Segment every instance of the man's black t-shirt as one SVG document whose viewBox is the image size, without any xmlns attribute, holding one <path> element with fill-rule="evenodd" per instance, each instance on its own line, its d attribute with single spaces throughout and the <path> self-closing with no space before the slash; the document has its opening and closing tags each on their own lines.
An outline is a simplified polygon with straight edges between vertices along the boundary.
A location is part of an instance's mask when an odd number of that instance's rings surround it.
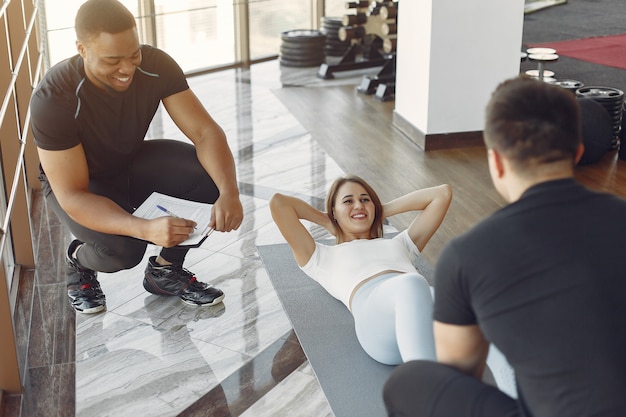
<svg viewBox="0 0 626 417">
<path fill-rule="evenodd" d="M 435 320 L 454 325 L 479 325 L 488 340 L 501 350 L 515 370 L 521 407 L 529 415 L 537 417 L 584 416 L 626 416 L 626 201 L 613 196 L 588 190 L 570 178 L 536 185 L 524 193 L 520 200 L 503 208 L 465 234 L 453 240 L 443 251 L 438 261 L 435 274 Z"/>
<path fill-rule="evenodd" d="M 142 62 L 135 72 L 133 80 L 128 90 L 121 93 L 97 88 L 85 77 L 83 59 L 78 55 L 61 62 L 51 68 L 34 91 L 31 101 L 32 126 L 36 145 L 45 150 L 65 150 L 82 143 L 86 155 L 90 178 L 101 178 L 116 174 L 120 168 L 125 167 L 144 139 L 145 135 L 162 99 L 187 89 L 188 85 L 183 72 L 173 59 L 159 49 L 144 45 L 141 48 Z"/>
</svg>

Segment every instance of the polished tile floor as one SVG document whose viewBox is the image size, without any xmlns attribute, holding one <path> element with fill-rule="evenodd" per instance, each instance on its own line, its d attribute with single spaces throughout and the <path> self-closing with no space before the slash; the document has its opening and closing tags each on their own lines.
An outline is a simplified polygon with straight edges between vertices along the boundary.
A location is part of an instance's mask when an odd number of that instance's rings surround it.
<svg viewBox="0 0 626 417">
<path fill-rule="evenodd" d="M 107 311 L 99 315 L 76 315 L 75 376 L 76 416 L 87 417 L 146 415 L 151 417 L 186 415 L 221 416 L 328 416 L 332 412 L 301 350 L 256 250 L 256 246 L 284 242 L 271 219 L 267 200 L 275 192 L 291 193 L 310 200 L 322 197 L 332 180 L 343 173 L 336 163 L 316 144 L 270 90 L 281 87 L 286 78 L 276 61 L 253 66 L 251 70 L 232 70 L 190 79 L 191 86 L 226 133 L 236 161 L 246 219 L 238 231 L 223 234 L 214 233 L 200 248 L 190 251 L 185 264 L 202 281 L 209 281 L 226 293 L 224 304 L 213 307 L 196 308 L 185 305 L 176 298 L 164 298 L 147 293 L 141 285 L 145 260 L 133 269 L 113 274 L 100 274 L 99 278 L 107 299 Z M 153 138 L 164 137 L 185 140 L 167 117 L 160 112 L 148 135 Z M 324 88 L 324 84 L 301 70 L 305 81 Z M 289 84 L 298 83 L 298 70 L 289 74 Z M 158 252 L 158 247 L 149 247 L 145 258 Z M 347 78 L 329 83 L 355 82 Z"/>
</svg>

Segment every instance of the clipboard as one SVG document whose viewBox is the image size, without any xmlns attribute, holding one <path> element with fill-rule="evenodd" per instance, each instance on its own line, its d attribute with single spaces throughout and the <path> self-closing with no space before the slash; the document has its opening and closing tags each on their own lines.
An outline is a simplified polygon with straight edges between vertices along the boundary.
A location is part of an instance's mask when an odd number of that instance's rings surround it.
<svg viewBox="0 0 626 417">
<path fill-rule="evenodd" d="M 167 216 L 173 216 L 187 219 L 195 221 L 197 225 L 196 230 L 184 241 L 177 246 L 182 247 L 196 248 L 200 246 L 212 232 L 213 228 L 209 227 L 213 205 L 209 203 L 204 203 L 187 200 L 171 196 L 156 192 L 153 192 L 132 214 L 135 216 L 146 219 L 154 219 Z"/>
</svg>

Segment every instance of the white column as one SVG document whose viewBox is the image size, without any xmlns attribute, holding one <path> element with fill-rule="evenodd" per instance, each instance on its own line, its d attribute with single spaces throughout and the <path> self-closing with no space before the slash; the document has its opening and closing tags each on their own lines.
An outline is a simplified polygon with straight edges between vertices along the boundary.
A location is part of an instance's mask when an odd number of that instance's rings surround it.
<svg viewBox="0 0 626 417">
<path fill-rule="evenodd" d="M 398 16 L 398 37 L 394 123 L 419 145 L 428 150 L 428 136 L 465 132 L 482 132 L 484 109 L 492 91 L 500 82 L 519 74 L 524 12 L 524 0 L 408 0 L 402 2 Z M 437 140 L 440 144 L 446 138 L 439 136 Z M 423 136 L 417 140 L 413 136 Z"/>
</svg>

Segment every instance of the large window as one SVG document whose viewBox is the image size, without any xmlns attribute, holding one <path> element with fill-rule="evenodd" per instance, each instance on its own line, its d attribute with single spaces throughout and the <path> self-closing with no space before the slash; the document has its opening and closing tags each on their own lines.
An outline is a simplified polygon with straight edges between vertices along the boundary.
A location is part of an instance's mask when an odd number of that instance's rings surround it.
<svg viewBox="0 0 626 417">
<path fill-rule="evenodd" d="M 279 53 L 282 32 L 297 29 L 314 29 L 320 27 L 314 12 L 319 0 L 120 0 L 137 18 L 141 42 L 156 46 L 168 52 L 181 66 L 185 72 L 190 73 L 212 68 L 229 66 L 268 58 Z M 76 53 L 74 23 L 76 12 L 84 0 L 43 0 L 44 6 L 42 25 L 47 36 L 48 65 L 52 65 Z M 334 0 L 333 4 L 338 2 L 343 9 L 345 2 Z"/>
<path fill-rule="evenodd" d="M 186 71 L 192 71 L 210 67 L 223 66 L 237 62 L 235 51 L 235 26 L 232 0 L 154 0 L 154 28 L 156 36 L 154 44 L 169 53 L 181 66 Z M 148 16 L 146 26 L 150 27 Z"/>
<path fill-rule="evenodd" d="M 249 2 L 250 40 L 250 53 L 251 59 L 258 59 L 270 55 L 276 55 L 280 48 L 281 41 L 280 34 L 285 31 L 300 29 L 312 29 L 318 27 L 313 25 L 312 7 L 311 0 L 252 0 Z"/>
</svg>

